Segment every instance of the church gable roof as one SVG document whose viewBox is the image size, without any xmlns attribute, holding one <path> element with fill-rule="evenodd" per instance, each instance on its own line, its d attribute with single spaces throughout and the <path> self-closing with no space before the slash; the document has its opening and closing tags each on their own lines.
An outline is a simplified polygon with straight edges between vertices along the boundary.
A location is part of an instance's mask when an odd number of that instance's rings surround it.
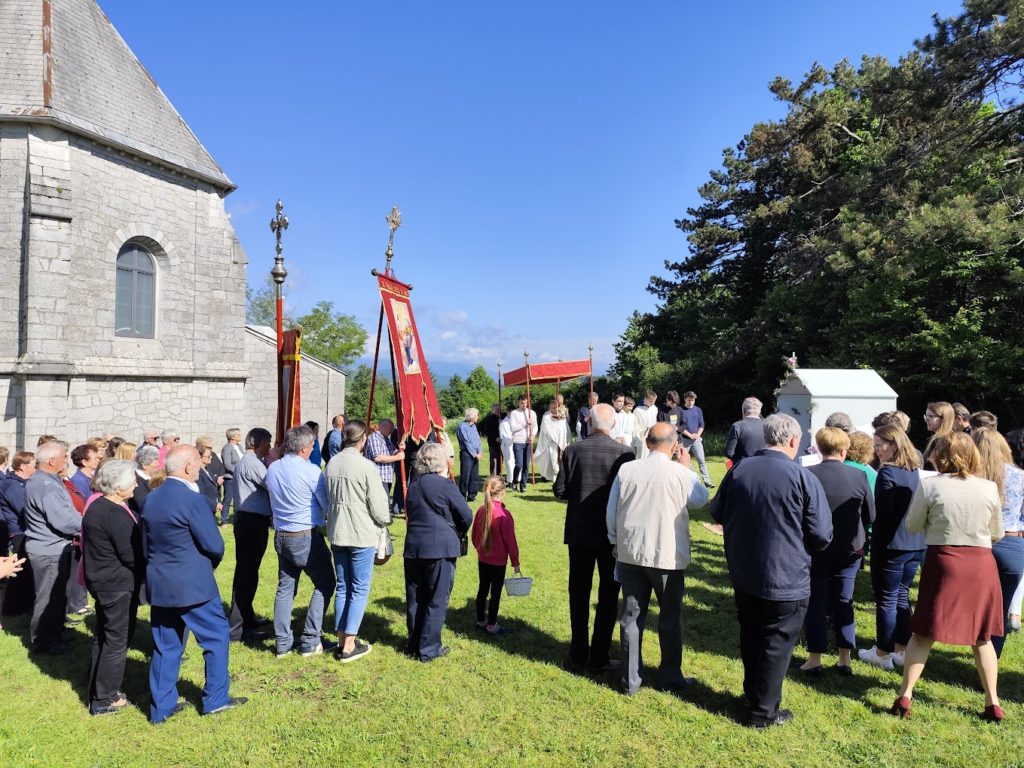
<svg viewBox="0 0 1024 768">
<path fill-rule="evenodd" d="M 9 117 L 50 121 L 142 157 L 150 158 L 230 190 L 234 186 L 156 84 L 94 0 L 4 0 L 0 5 L 0 50 L 6 50 L 6 55 L 0 54 L 0 118 Z"/>
</svg>

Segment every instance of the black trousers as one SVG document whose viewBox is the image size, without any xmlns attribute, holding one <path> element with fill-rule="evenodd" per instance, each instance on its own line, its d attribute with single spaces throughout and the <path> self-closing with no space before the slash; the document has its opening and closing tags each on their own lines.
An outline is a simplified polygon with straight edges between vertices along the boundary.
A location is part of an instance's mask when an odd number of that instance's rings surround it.
<svg viewBox="0 0 1024 768">
<path fill-rule="evenodd" d="M 735 591 L 735 600 L 738 612 L 741 654 L 744 667 L 744 693 L 749 704 L 751 721 L 757 723 L 771 721 L 778 713 L 782 695 L 782 685 L 808 608 L 808 598 L 795 601 L 770 601 L 739 591 Z"/>
<path fill-rule="evenodd" d="M 502 472 L 502 454 L 500 441 L 493 441 L 488 440 L 489 466 L 489 475 L 496 475 L 501 476 Z"/>
<path fill-rule="evenodd" d="M 617 616 L 619 585 L 614 578 L 614 562 L 611 543 L 601 546 L 579 546 L 569 545 L 569 578 L 568 583 L 571 635 L 569 657 L 571 662 L 578 665 L 603 666 L 608 662 L 611 642 Z M 592 637 L 588 641 L 591 595 L 595 564 L 599 575 L 598 596 Z"/>
<path fill-rule="evenodd" d="M 407 604 L 407 625 L 409 636 L 405 653 L 423 661 L 429 661 L 439 655 L 442 647 L 441 635 L 454 582 L 457 559 L 430 559 L 404 558 L 404 570 Z"/>
<path fill-rule="evenodd" d="M 34 588 L 33 573 L 25 549 L 26 538 L 24 534 L 18 534 L 11 537 L 10 544 L 11 552 L 21 558 L 26 559 L 21 573 L 0 582 L 0 612 L 4 615 L 18 615 L 31 611 L 34 600 Z"/>
<path fill-rule="evenodd" d="M 38 649 L 47 650 L 63 642 L 65 615 L 67 602 L 66 593 L 68 576 L 70 571 L 72 546 L 69 542 L 58 555 L 29 555 L 33 568 L 33 578 L 35 589 L 35 598 L 30 626 L 30 641 Z"/>
<path fill-rule="evenodd" d="M 461 496 L 471 501 L 475 499 L 479 489 L 479 460 L 476 455 L 460 449 L 460 468 L 459 487 Z"/>
<path fill-rule="evenodd" d="M 93 592 L 96 611 L 96 624 L 90 673 L 90 707 L 95 708 L 108 706 L 118 699 L 123 680 L 128 648 L 134 633 L 138 608 L 137 591 Z"/>
<path fill-rule="evenodd" d="M 482 623 L 486 620 L 487 625 L 496 625 L 500 605 L 501 593 L 506 574 L 506 564 L 501 566 L 478 562 L 479 574 L 479 586 L 476 599 L 476 610 L 478 623 Z M 490 605 L 487 604 L 488 592 L 490 596 Z"/>
<path fill-rule="evenodd" d="M 242 511 L 235 511 L 234 532 L 236 547 L 236 565 L 233 577 L 232 592 L 232 603 L 229 620 L 231 640 L 240 640 L 244 630 L 254 629 L 255 615 L 253 603 L 258 587 L 260 566 L 268 545 L 271 517 Z"/>
</svg>

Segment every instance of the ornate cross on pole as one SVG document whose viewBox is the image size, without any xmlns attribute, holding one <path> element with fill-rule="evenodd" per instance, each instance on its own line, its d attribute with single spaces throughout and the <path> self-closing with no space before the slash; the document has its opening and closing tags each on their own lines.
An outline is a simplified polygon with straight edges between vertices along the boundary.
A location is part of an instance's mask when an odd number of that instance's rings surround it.
<svg viewBox="0 0 1024 768">
<path fill-rule="evenodd" d="M 289 225 L 289 220 L 283 213 L 283 202 L 279 199 L 276 204 L 276 215 L 270 222 L 270 227 L 275 236 L 276 242 L 276 249 L 275 264 L 270 273 L 276 288 L 276 324 L 277 346 L 279 353 L 282 348 L 283 342 L 283 284 L 287 276 L 287 271 L 284 265 L 282 239 L 282 235 Z"/>
<path fill-rule="evenodd" d="M 389 238 L 386 253 L 385 277 L 391 274 L 390 264 L 393 257 L 393 241 L 396 230 L 401 226 L 402 221 L 400 212 L 396 204 L 392 209 L 389 215 L 386 216 L 386 220 L 389 226 Z"/>
</svg>

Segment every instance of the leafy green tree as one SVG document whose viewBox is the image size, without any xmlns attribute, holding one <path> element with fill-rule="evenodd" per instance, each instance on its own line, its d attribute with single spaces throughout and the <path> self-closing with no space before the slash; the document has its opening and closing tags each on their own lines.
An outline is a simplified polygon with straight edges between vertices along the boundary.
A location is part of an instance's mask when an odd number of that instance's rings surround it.
<svg viewBox="0 0 1024 768">
<path fill-rule="evenodd" d="M 371 369 L 368 365 L 362 364 L 346 379 L 346 401 L 345 412 L 347 417 L 363 420 L 367 418 L 371 380 Z M 373 421 L 377 422 L 383 418 L 395 419 L 395 403 L 393 387 L 389 377 L 381 376 L 379 371 L 375 387 L 374 396 Z"/>
<path fill-rule="evenodd" d="M 1018 342 L 1024 309 L 1024 105 L 1017 102 L 1024 80 L 1024 5 L 1006 0 L 968 0 L 960 17 L 935 20 L 935 30 L 896 63 L 866 55 L 856 67 L 844 60 L 829 70 L 815 63 L 798 84 L 777 78 L 769 88 L 787 109 L 780 121 L 757 123 L 736 147 L 724 151 L 722 164 L 700 188 L 701 202 L 676 222 L 690 245 L 685 258 L 665 264 L 668 274 L 652 278 L 649 288 L 660 301 L 657 311 L 632 317 L 616 349 L 615 376 L 640 385 L 644 375 L 697 391 L 710 420 L 733 420 L 741 398 L 752 393 L 768 401 L 785 370 L 782 358 L 796 350 L 801 365 L 813 367 L 875 367 L 901 394 L 901 407 L 914 413 L 929 399 L 959 400 L 974 408 L 990 408 L 1015 423 L 1024 412 L 1024 347 Z"/>
<path fill-rule="evenodd" d="M 461 418 L 467 405 L 467 390 L 465 382 L 458 374 L 453 374 L 444 388 L 438 392 L 438 404 L 444 416 L 450 421 Z"/>
<path fill-rule="evenodd" d="M 337 367 L 346 367 L 355 361 L 364 349 L 367 338 L 367 331 L 356 321 L 355 316 L 334 312 L 333 302 L 321 300 L 310 311 L 296 319 L 295 324 L 302 328 L 301 344 L 303 352 Z"/>
<path fill-rule="evenodd" d="M 477 366 L 470 371 L 465 381 L 466 399 L 467 407 L 476 407 L 480 412 L 481 419 L 490 412 L 490 408 L 497 400 L 497 383 L 483 366 Z"/>
<path fill-rule="evenodd" d="M 252 325 L 262 325 L 272 328 L 276 328 L 276 294 L 275 285 L 269 275 L 262 286 L 258 289 L 254 289 L 250 286 L 246 285 L 246 323 Z M 284 316 L 284 327 L 288 328 L 294 325 L 286 306 Z"/>
</svg>

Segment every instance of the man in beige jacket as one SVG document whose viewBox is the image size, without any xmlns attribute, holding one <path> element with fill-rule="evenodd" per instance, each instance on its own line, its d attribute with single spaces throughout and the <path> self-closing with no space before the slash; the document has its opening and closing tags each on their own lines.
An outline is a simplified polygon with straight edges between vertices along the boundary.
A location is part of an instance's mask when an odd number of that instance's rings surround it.
<svg viewBox="0 0 1024 768">
<path fill-rule="evenodd" d="M 633 696 L 641 686 L 643 631 L 652 591 L 657 597 L 660 611 L 658 632 L 661 649 L 661 665 L 655 687 L 665 690 L 680 690 L 696 682 L 682 675 L 682 602 L 684 591 L 684 570 L 690 563 L 689 510 L 703 507 L 710 497 L 700 478 L 691 470 L 688 452 L 679 449 L 676 428 L 670 423 L 658 422 L 649 430 L 646 443 L 650 453 L 646 458 L 622 465 L 613 484 L 607 509 L 608 538 L 615 548 L 616 576 L 622 587 L 620 621 L 622 650 L 625 656 L 620 683 L 621 691 Z M 680 462 L 672 461 L 678 452 Z"/>
</svg>

